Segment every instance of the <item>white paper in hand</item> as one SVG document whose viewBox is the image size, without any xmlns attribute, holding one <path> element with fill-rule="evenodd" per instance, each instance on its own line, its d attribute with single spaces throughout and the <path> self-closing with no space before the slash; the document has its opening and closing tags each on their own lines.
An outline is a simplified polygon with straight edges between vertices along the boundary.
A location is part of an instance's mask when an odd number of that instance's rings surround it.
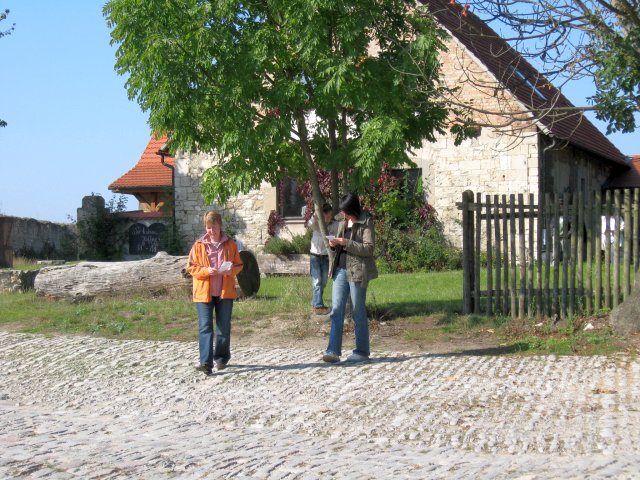
<svg viewBox="0 0 640 480">
<path fill-rule="evenodd" d="M 232 262 L 228 261 L 224 261 L 220 266 L 218 269 L 218 272 L 224 272 L 230 270 L 232 266 Z"/>
<path fill-rule="evenodd" d="M 333 235 L 328 235 L 326 236 L 327 240 L 329 240 L 330 241 L 335 239 L 336 237 Z"/>
</svg>

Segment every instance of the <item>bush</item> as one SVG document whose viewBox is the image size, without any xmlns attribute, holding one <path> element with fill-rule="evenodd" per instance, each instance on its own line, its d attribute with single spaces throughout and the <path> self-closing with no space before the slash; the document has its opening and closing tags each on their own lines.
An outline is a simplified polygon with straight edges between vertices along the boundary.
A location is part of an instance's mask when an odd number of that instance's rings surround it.
<svg viewBox="0 0 640 480">
<path fill-rule="evenodd" d="M 294 235 L 291 240 L 274 237 L 270 238 L 266 243 L 264 247 L 264 253 L 280 255 L 297 254 L 305 254 L 309 253 L 311 236 L 313 232 L 309 231 L 303 235 Z"/>
<path fill-rule="evenodd" d="M 122 223 L 115 214 L 125 211 L 126 203 L 127 199 L 121 194 L 118 198 L 112 197 L 105 208 L 97 208 L 93 216 L 80 220 L 76 223 L 78 231 L 81 248 L 80 258 L 89 260 L 108 261 L 121 259 L 123 245 L 126 238 L 126 232 L 123 228 Z"/>
<path fill-rule="evenodd" d="M 447 241 L 442 231 L 442 226 L 433 207 L 424 201 L 421 181 L 419 180 L 412 194 L 406 178 L 400 179 L 387 173 L 382 175 L 377 183 L 372 186 L 371 191 L 364 195 L 363 202 L 374 215 L 376 234 L 376 247 L 375 254 L 380 272 L 387 273 L 452 270 L 461 268 L 462 254 Z"/>
<path fill-rule="evenodd" d="M 378 239 L 376 247 L 376 256 L 379 260 L 379 265 L 382 272 L 401 272 L 438 271 L 458 269 L 461 267 L 462 256 L 460 251 L 448 245 L 437 226 L 433 225 L 425 230 L 404 230 L 394 229 L 387 232 L 384 239 Z"/>
</svg>

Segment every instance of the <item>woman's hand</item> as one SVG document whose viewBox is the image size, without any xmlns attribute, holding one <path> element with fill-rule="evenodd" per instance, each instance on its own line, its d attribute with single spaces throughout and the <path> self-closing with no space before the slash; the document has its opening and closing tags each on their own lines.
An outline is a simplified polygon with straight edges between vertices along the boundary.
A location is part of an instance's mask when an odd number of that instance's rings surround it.
<svg viewBox="0 0 640 480">
<path fill-rule="evenodd" d="M 345 246 L 347 245 L 347 239 L 342 237 L 338 237 L 331 240 L 329 240 L 329 243 L 330 247 L 334 248 L 338 245 Z"/>
<path fill-rule="evenodd" d="M 210 276 L 214 275 L 218 273 L 218 270 L 212 267 L 209 267 L 208 269 L 208 273 Z"/>
</svg>

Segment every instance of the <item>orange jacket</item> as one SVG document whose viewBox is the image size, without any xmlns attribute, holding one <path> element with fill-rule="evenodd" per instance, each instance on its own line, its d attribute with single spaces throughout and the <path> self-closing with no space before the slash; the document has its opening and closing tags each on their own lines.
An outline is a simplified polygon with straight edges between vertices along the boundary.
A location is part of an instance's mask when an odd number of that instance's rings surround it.
<svg viewBox="0 0 640 480">
<path fill-rule="evenodd" d="M 210 266 L 204 243 L 200 240 L 196 240 L 188 256 L 187 270 L 192 277 L 193 281 L 193 302 L 211 302 L 210 291 L 210 276 L 207 271 Z M 225 299 L 234 299 L 237 297 L 235 285 L 235 276 L 243 269 L 243 264 L 235 241 L 229 239 L 223 243 L 224 255 L 224 260 L 232 262 L 231 274 L 223 276 L 220 298 Z"/>
</svg>

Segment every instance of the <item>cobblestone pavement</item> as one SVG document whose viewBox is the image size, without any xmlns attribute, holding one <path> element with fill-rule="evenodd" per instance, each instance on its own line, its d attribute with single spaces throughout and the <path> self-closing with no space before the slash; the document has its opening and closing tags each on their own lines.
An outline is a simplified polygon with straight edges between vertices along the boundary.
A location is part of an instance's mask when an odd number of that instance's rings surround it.
<svg viewBox="0 0 640 480">
<path fill-rule="evenodd" d="M 611 357 L 526 357 L 420 354 L 385 354 L 364 365 L 327 365 L 319 361 L 321 352 L 276 348 L 237 348 L 230 367 L 209 377 L 192 370 L 198 346 L 194 343 L 126 341 L 81 337 L 51 337 L 0 332 L 0 478 L 258 478 L 353 479 L 386 478 L 520 478 L 640 478 L 640 360 L 622 355 Z"/>
</svg>

